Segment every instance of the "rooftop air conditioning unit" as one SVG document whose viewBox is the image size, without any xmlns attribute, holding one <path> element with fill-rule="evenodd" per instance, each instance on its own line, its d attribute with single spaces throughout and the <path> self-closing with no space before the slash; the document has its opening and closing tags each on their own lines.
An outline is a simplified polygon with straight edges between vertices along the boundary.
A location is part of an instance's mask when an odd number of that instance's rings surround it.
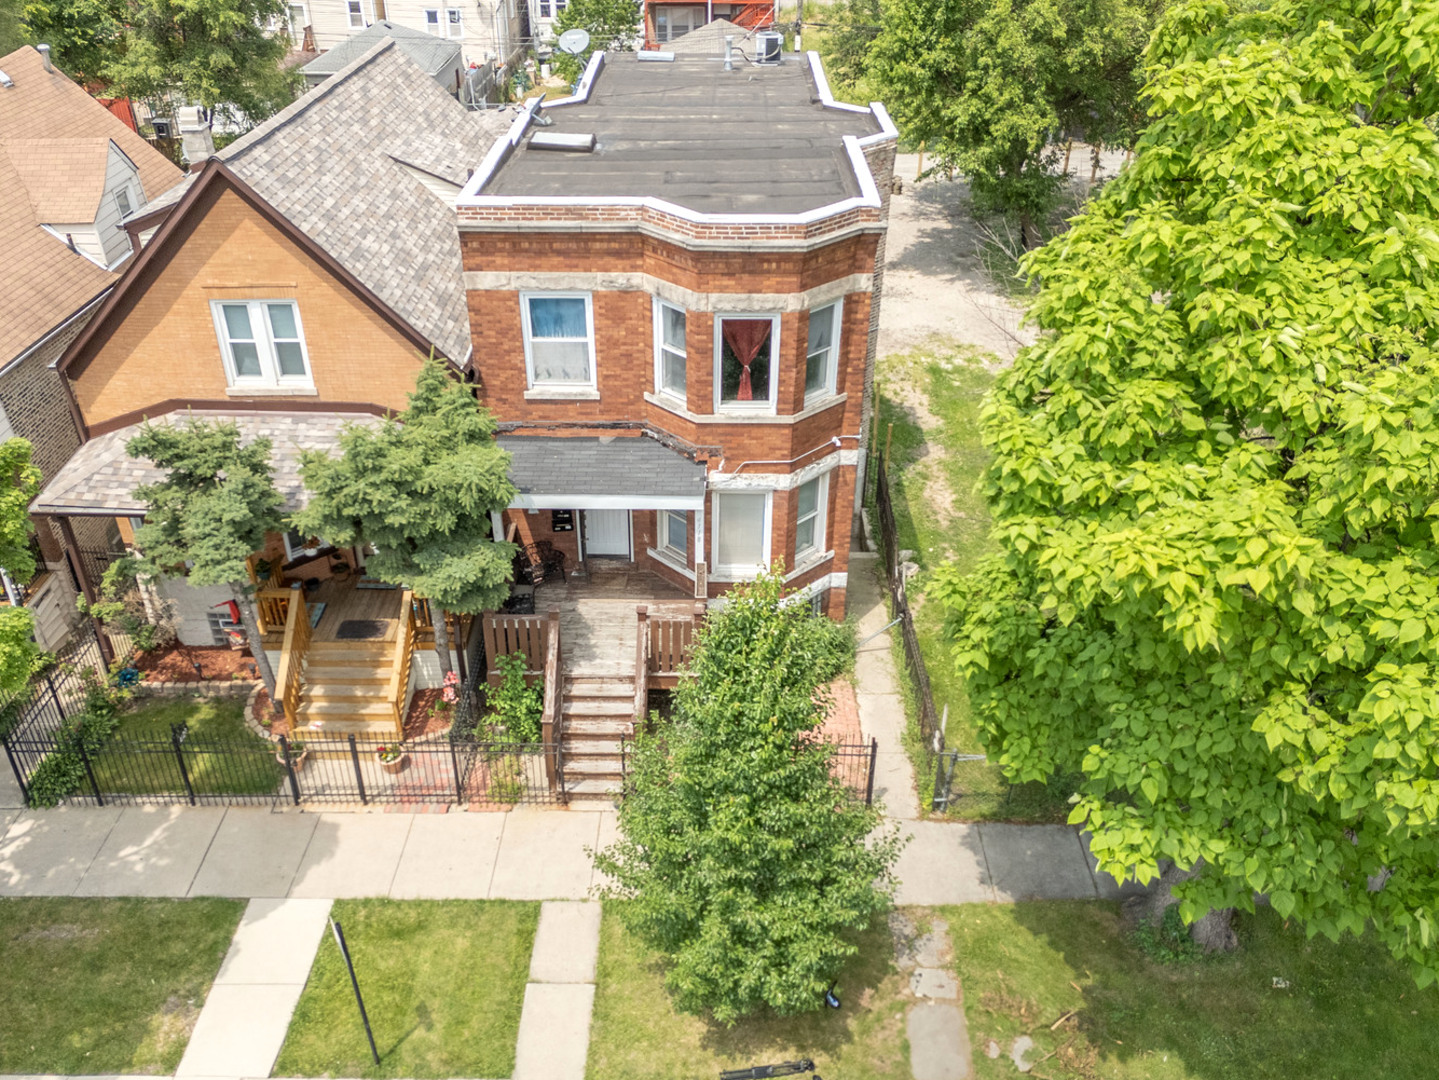
<svg viewBox="0 0 1439 1080">
<path fill-rule="evenodd" d="M 783 35 L 776 32 L 769 31 L 756 34 L 756 64 L 780 64 L 783 42 Z"/>
</svg>

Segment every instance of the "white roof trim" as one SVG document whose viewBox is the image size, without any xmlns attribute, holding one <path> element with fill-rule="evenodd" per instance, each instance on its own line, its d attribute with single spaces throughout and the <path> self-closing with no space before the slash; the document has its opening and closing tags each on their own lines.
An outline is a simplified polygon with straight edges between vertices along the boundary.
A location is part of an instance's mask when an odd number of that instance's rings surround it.
<svg viewBox="0 0 1439 1080">
<path fill-rule="evenodd" d="M 780 226 L 809 225 L 854 209 L 882 207 L 881 196 L 863 153 L 863 147 L 898 137 L 898 132 L 883 104 L 874 101 L 868 108 L 834 101 L 817 51 L 806 53 L 823 107 L 874 115 L 883 130 L 862 139 L 847 134 L 841 138 L 862 194 L 804 212 L 785 214 L 707 213 L 696 211 L 659 197 L 512 196 L 483 195 L 481 191 L 513 151 L 544 101 L 539 96 L 531 100 L 530 107 L 516 119 L 506 136 L 497 141 L 456 200 L 457 208 L 547 207 L 562 206 L 585 207 L 603 206 L 648 208 L 699 224 L 751 224 Z M 547 103 L 546 108 L 587 101 L 604 59 L 603 51 L 593 54 L 574 96 Z M 468 224 L 461 220 L 460 227 L 463 231 Z"/>
<path fill-rule="evenodd" d="M 644 510 L 648 509 L 665 510 L 693 510 L 704 509 L 704 495 L 690 496 L 602 495 L 590 494 L 519 494 L 509 504 L 510 509 L 575 509 L 588 510 L 611 509 Z"/>
</svg>

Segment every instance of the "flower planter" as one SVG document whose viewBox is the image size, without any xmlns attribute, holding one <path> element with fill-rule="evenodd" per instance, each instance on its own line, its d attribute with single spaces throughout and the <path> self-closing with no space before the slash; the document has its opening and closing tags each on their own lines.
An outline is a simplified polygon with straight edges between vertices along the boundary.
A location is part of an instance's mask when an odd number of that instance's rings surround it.
<svg viewBox="0 0 1439 1080">
<path fill-rule="evenodd" d="M 386 761 L 377 755 L 377 760 L 381 769 L 386 773 L 394 775 L 401 773 L 409 768 L 410 760 L 407 753 L 402 753 L 399 757 L 393 760 Z"/>
</svg>

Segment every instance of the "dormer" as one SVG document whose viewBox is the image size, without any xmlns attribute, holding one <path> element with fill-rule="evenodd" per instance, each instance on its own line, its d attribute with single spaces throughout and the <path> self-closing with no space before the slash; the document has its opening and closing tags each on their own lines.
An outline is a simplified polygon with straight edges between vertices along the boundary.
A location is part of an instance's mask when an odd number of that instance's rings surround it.
<svg viewBox="0 0 1439 1080">
<path fill-rule="evenodd" d="M 3 149 L 28 194 L 37 223 L 59 241 L 104 269 L 114 269 L 132 252 L 128 237 L 119 224 L 124 216 L 140 208 L 144 200 L 138 169 L 133 161 L 111 138 L 5 139 Z"/>
</svg>

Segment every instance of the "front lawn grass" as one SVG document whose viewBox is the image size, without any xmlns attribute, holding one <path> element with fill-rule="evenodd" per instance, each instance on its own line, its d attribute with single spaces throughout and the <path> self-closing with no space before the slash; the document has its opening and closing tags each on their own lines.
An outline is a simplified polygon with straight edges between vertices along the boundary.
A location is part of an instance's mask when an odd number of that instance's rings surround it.
<svg viewBox="0 0 1439 1080">
<path fill-rule="evenodd" d="M 12 898 L 0 901 L 0 1074 L 174 1073 L 198 1015 L 240 919 L 244 904 L 231 900 Z"/>
<path fill-rule="evenodd" d="M 1354 1080 L 1401 1080 L 1434 1075 L 1434 1032 L 1439 1021 L 1439 990 L 1418 990 L 1409 974 L 1371 940 L 1307 941 L 1298 925 L 1287 926 L 1271 909 L 1236 919 L 1242 945 L 1237 953 L 1178 965 L 1159 965 L 1136 948 L 1114 905 L 1085 902 L 1038 902 L 1003 906 L 972 905 L 946 909 L 957 958 L 978 1079 L 1017 1076 L 1008 1054 L 1014 1037 L 1027 1033 L 1038 1045 L 1028 1056 L 1034 1075 L 1059 1080 L 1264 1080 Z M 984 1052 L 991 1038 L 1000 1044 L 1001 1056 L 993 1061 Z M 1052 1031 L 1051 1024 L 1073 1010 L 1075 1014 Z"/>
<path fill-rule="evenodd" d="M 342 924 L 382 1062 L 373 1065 L 345 966 L 332 935 L 326 932 L 275 1067 L 274 1075 L 305 1077 L 509 1077 L 513 1070 L 519 1021 L 540 904 L 505 901 L 422 901 L 357 900 L 335 902 L 331 916 Z"/>
<path fill-rule="evenodd" d="M 91 759 L 96 779 L 101 791 L 122 794 L 186 794 L 186 789 L 172 745 L 172 726 L 183 723 L 189 728 L 182 750 L 191 787 L 198 794 L 267 794 L 276 791 L 285 770 L 275 759 L 271 744 L 251 731 L 244 721 L 246 697 L 234 698 L 144 698 L 122 711 L 112 743 Z"/>
<path fill-rule="evenodd" d="M 859 937 L 860 951 L 834 989 L 843 1006 L 794 1017 L 765 1016 L 743 1021 L 730 1028 L 675 1011 L 663 984 L 663 970 L 657 957 L 624 930 L 612 903 L 607 903 L 602 925 L 597 984 L 586 1080 L 712 1080 L 723 1070 L 812 1057 L 820 1074 L 845 1080 L 909 1080 L 908 1047 L 905 1038 L 905 980 L 893 963 L 893 941 L 883 919 Z"/>
</svg>

